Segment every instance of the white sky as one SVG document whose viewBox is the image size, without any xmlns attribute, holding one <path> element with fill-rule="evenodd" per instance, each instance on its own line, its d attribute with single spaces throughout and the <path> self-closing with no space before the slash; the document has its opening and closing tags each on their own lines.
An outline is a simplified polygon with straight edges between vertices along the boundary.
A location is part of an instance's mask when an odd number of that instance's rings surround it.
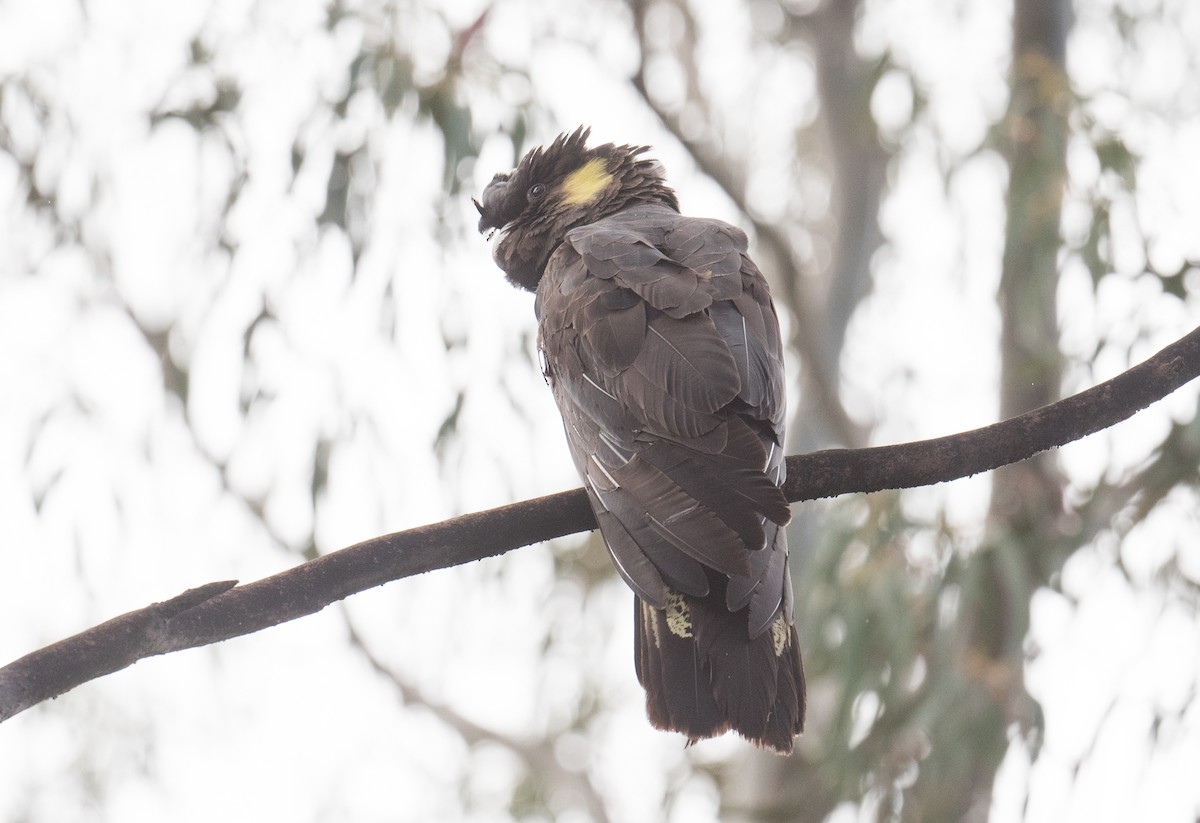
<svg viewBox="0 0 1200 823">
<path fill-rule="evenodd" d="M 360 40 L 381 35 L 349 24 L 329 39 L 318 3 L 88 3 L 12 0 L 0 6 L 0 74 L 25 76 L 54 107 L 44 135 L 11 97 L 3 101 L 16 144 L 39 154 L 38 181 L 57 185 L 59 211 L 84 221 L 87 244 L 109 256 L 111 272 L 78 250 L 54 247 L 15 200 L 12 162 L 0 156 L 0 353 L 0 504 L 7 540 L 0 544 L 0 662 L 207 580 L 260 577 L 299 562 L 289 549 L 312 528 L 308 489 L 315 436 L 340 442 L 316 539 L 323 552 L 381 533 L 576 485 L 549 393 L 524 361 L 533 324 L 531 298 L 506 286 L 476 237 L 441 250 L 431 197 L 441 186 L 439 146 L 428 126 L 386 125 L 366 101 L 340 126 L 309 114 L 333 95 Z M 456 820 L 468 798 L 471 820 L 502 820 L 520 768 L 500 746 L 470 750 L 426 711 L 398 709 L 394 693 L 347 647 L 342 617 L 332 610 L 252 637 L 141 663 L 0 726 L 0 820 Z M 995 420 L 995 290 L 1002 233 L 1003 164 L 987 150 L 966 161 L 946 190 L 937 165 L 976 144 L 1003 109 L 1008 26 L 999 4 L 873 1 L 860 33 L 864 51 L 892 48 L 931 94 L 929 124 L 895 165 L 881 220 L 889 245 L 876 262 L 875 293 L 856 314 L 843 363 L 847 403 L 887 443 L 968 429 Z M 615 581 L 585 601 L 549 584 L 556 566 L 544 546 L 508 558 L 401 582 L 351 599 L 348 610 L 374 650 L 432 698 L 487 726 L 515 736 L 562 722 L 589 680 L 601 684 L 604 719 L 580 747 L 615 821 L 657 820 L 663 795 L 689 773 L 679 739 L 649 729 L 630 662 L 629 594 Z M 1015 746 L 1000 775 L 993 820 L 1192 821 L 1200 810 L 1200 714 L 1195 697 L 1200 651 L 1195 615 L 1157 593 L 1132 591 L 1111 565 L 1117 546 L 1102 541 L 1067 564 L 1061 594 L 1036 596 L 1029 687 L 1047 711 L 1046 746 L 1032 767 Z M 1134 56 L 1119 53 L 1102 4 L 1081 2 L 1070 65 L 1078 91 L 1097 97 L 1096 116 L 1146 151 L 1139 202 L 1114 204 L 1114 220 L 1148 234 L 1155 264 L 1200 258 L 1200 101 L 1187 44 L 1200 43 L 1200 11 L 1179 12 L 1177 28 L 1145 24 Z M 529 0 L 496 3 L 484 38 L 498 60 L 529 67 L 535 96 L 555 122 L 535 123 L 536 138 L 589 121 L 597 139 L 655 143 L 688 212 L 739 220 L 730 203 L 696 172 L 619 79 L 637 55 L 618 38 L 589 51 L 576 45 L 609 25 L 602 5 L 579 4 L 558 15 Z M 1080 359 L 1109 336 L 1095 370 L 1074 369 L 1078 389 L 1110 377 L 1196 325 L 1196 307 L 1161 298 L 1148 278 L 1109 278 L 1095 294 L 1083 269 L 1066 259 L 1062 289 L 1064 346 Z M 183 72 L 189 42 L 201 28 L 246 92 L 232 134 L 249 180 L 227 227 L 238 254 L 231 260 L 208 243 L 233 168 L 220 136 L 169 123 L 151 132 L 144 112 L 163 100 L 186 102 L 210 80 Z M 323 201 L 330 151 L 368 140 L 387 152 L 374 197 L 375 231 L 355 279 L 345 237 L 310 229 Z M 1060 452 L 1078 486 L 1138 467 L 1170 421 L 1192 415 L 1197 393 L 1190 387 L 1127 423 Z M 1118 551 L 1135 582 L 1149 584 L 1172 556 L 1200 578 L 1200 540 L 1194 495 L 1179 494 L 1132 531 Z M 714 93 L 747 123 L 767 122 L 774 95 L 806 70 L 799 55 L 777 66 L 723 65 L 709 70 Z M 191 362 L 190 434 L 180 427 L 125 305 L 147 326 L 175 323 L 180 357 Z M 241 333 L 265 298 L 280 323 L 256 339 L 256 358 L 275 404 L 247 423 L 239 415 Z M 969 535 L 986 505 L 986 477 L 913 493 L 907 504 L 920 516 L 941 511 Z M 682 786 L 672 820 L 716 820 L 717 789 L 701 774 Z M 1080 147 L 1073 147 L 1068 237 L 1085 190 L 1105 184 Z M 463 385 L 472 386 L 444 469 L 429 447 Z M 396 26 L 441 65 L 437 21 L 405 10 Z M 272 536 L 222 490 L 211 460 L 228 461 L 229 481 L 247 497 L 263 496 Z M 902 120 L 912 94 L 899 76 L 883 84 L 875 110 Z M 752 33 L 732 2 L 711 4 L 723 38 L 748 43 Z M 475 170 L 477 187 L 511 162 L 510 147 L 490 140 Z M 765 175 L 755 186 L 765 211 L 788 208 L 787 181 Z M 552 632 L 568 632 L 573 655 L 544 662 L 540 644 Z M 692 750 L 701 763 L 742 752 L 741 743 L 718 739 Z M 474 92 L 472 114 L 484 129 L 509 109 Z M 312 159 L 292 186 L 289 156 L 297 133 Z M 482 2 L 444 4 L 456 26 L 474 19 Z M 380 333 L 378 305 L 395 298 L 396 336 Z M 1132 241 L 1116 255 L 1130 273 L 1142 267 L 1141 249 Z M 1152 751 L 1146 734 L 1156 711 L 1167 717 Z M 88 213 L 90 175 L 99 183 L 100 208 Z M 54 486 L 38 513 L 28 495 Z M 465 195 L 452 219 L 473 222 Z M 1139 95 L 1144 109 L 1121 102 L 1120 89 Z"/>
</svg>

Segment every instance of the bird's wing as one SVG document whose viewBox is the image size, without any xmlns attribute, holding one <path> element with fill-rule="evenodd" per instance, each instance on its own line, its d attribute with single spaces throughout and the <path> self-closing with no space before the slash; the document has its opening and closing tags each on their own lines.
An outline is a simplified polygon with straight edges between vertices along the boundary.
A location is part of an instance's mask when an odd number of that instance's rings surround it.
<svg viewBox="0 0 1200 823">
<path fill-rule="evenodd" d="M 538 291 L 537 307 L 543 351 L 572 452 L 612 555 L 623 576 L 644 600 L 663 609 L 669 588 L 696 597 L 709 593 L 709 568 L 731 579 L 726 592 L 729 609 L 751 606 L 751 634 L 764 628 L 779 608 L 786 548 L 777 535 L 791 515 L 782 492 L 783 367 L 778 327 L 763 279 L 746 255 L 746 235 L 719 221 L 684 218 L 667 209 L 648 206 L 572 230 L 549 263 Z"/>
</svg>

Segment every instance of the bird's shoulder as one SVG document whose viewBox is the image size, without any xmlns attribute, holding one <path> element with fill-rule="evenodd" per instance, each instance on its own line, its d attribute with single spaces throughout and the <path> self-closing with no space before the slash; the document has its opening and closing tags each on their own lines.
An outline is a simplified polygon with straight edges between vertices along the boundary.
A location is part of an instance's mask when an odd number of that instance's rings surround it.
<svg viewBox="0 0 1200 823">
<path fill-rule="evenodd" d="M 581 315 L 628 308 L 635 302 L 643 302 L 646 308 L 679 319 L 702 312 L 719 301 L 737 301 L 747 288 L 766 294 L 766 283 L 747 254 L 747 237 L 742 230 L 721 220 L 686 216 L 662 205 L 642 204 L 569 230 L 548 263 L 537 293 L 535 308 L 539 321 L 553 329 L 577 326 L 589 319 Z"/>
<path fill-rule="evenodd" d="M 610 282 L 614 286 L 632 290 L 654 308 L 675 317 L 681 317 L 703 310 L 714 301 L 734 299 L 741 292 L 742 270 L 746 261 L 747 241 L 746 234 L 736 227 L 719 220 L 686 216 L 660 205 L 640 205 L 568 231 L 560 251 L 564 263 L 576 258 L 584 265 L 580 275 Z"/>
<path fill-rule="evenodd" d="M 778 327 L 765 282 L 746 252 L 746 234 L 719 220 L 683 216 L 663 206 L 636 207 L 571 230 L 551 260 L 539 288 L 537 306 L 542 346 L 560 389 L 571 395 L 604 392 L 619 406 L 664 432 L 692 436 L 713 429 L 726 405 L 740 399 L 744 412 L 782 427 L 782 358 Z"/>
</svg>

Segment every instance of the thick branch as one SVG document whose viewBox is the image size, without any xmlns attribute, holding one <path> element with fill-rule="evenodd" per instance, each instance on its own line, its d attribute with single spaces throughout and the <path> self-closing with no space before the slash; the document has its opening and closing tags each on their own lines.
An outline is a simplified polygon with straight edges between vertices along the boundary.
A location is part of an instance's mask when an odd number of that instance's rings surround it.
<svg viewBox="0 0 1200 823">
<path fill-rule="evenodd" d="M 572 490 L 371 539 L 242 587 L 229 582 L 210 583 L 166 601 L 124 615 L 28 655 L 0 669 L 0 721 L 95 678 L 123 669 L 140 659 L 248 634 L 315 612 L 350 595 L 393 580 L 501 554 L 516 548 L 596 527 L 583 490 Z M 1099 431 L 1127 418 L 1200 375 L 1200 327 L 1146 361 L 1111 380 L 1072 397 L 988 427 L 931 440 L 857 450 L 831 450 L 789 458 L 786 494 L 791 501 L 934 484 L 991 470 Z"/>
</svg>

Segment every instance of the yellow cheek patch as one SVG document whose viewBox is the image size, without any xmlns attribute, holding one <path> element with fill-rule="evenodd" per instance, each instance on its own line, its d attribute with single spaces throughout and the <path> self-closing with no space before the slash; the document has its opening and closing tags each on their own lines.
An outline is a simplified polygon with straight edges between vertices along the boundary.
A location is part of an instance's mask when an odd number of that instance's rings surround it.
<svg viewBox="0 0 1200 823">
<path fill-rule="evenodd" d="M 561 186 L 563 194 L 563 202 L 568 205 L 582 205 L 591 202 L 609 185 L 614 176 L 607 172 L 607 166 L 604 160 L 600 158 L 594 158 L 566 177 Z"/>
</svg>

